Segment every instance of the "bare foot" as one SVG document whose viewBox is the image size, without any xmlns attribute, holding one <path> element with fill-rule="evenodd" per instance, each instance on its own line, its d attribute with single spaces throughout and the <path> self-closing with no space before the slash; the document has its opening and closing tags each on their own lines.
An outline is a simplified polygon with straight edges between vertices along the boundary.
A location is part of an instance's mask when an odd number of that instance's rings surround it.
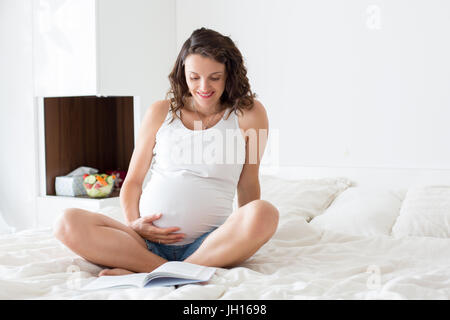
<svg viewBox="0 0 450 320">
<path fill-rule="evenodd" d="M 100 276 L 98 277 L 107 275 L 109 276 L 113 276 L 130 274 L 134 273 L 134 272 L 124 269 L 118 268 L 114 268 L 112 269 L 104 269 L 97 275 Z"/>
</svg>

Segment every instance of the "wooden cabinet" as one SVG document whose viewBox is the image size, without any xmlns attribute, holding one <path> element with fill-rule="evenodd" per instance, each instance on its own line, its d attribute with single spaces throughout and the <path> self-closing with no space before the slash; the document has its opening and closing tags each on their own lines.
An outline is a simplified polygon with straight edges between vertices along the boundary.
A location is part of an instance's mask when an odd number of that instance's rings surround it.
<svg viewBox="0 0 450 320">
<path fill-rule="evenodd" d="M 90 198 L 86 195 L 73 197 L 65 196 L 57 196 L 55 192 L 55 181 L 57 176 L 64 176 L 76 169 L 83 166 L 98 169 L 100 174 L 112 170 L 127 171 L 134 148 L 139 124 L 139 99 L 134 97 L 117 97 L 77 96 L 75 97 L 50 97 L 39 99 L 39 187 L 40 191 L 37 201 L 37 220 L 40 227 L 48 227 L 66 208 L 75 207 L 93 211 L 97 211 L 109 206 L 120 207 L 119 191 L 113 191 L 110 197 L 101 199 Z"/>
</svg>

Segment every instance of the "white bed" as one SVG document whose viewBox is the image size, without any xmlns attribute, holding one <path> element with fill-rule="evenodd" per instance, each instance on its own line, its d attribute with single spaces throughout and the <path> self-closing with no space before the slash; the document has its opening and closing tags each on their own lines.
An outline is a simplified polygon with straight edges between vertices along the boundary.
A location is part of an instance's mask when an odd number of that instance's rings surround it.
<svg viewBox="0 0 450 320">
<path fill-rule="evenodd" d="M 449 223 L 450 201 L 447 196 L 449 174 L 402 170 L 388 170 L 342 169 L 329 171 L 325 168 L 310 170 L 298 168 L 278 173 L 278 177 L 289 176 L 291 181 L 262 176 L 262 197 L 275 203 L 280 211 L 279 227 L 273 238 L 241 266 L 230 269 L 219 268 L 206 285 L 191 284 L 179 287 L 165 287 L 141 289 L 119 289 L 88 292 L 79 289 L 93 279 L 101 268 L 77 256 L 57 241 L 52 235 L 51 229 L 36 229 L 0 235 L 0 299 L 226 299 L 446 299 L 450 299 L 450 239 L 445 233 Z M 434 213 L 421 222 L 427 204 L 421 197 L 428 197 L 427 193 L 407 194 L 413 187 L 432 184 L 445 185 L 437 199 L 434 193 L 430 209 Z M 103 212 L 121 221 L 120 208 L 105 208 Z M 437 227 L 427 223 L 433 219 L 442 227 L 438 234 L 424 234 Z M 411 219 L 419 219 L 418 223 L 409 223 Z M 413 235 L 407 234 L 413 228 Z"/>
</svg>

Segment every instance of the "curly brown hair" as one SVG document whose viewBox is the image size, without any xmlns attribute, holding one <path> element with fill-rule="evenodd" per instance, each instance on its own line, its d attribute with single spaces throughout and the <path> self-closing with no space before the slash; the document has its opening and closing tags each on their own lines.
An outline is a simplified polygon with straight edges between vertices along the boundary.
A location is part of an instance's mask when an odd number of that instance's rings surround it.
<svg viewBox="0 0 450 320">
<path fill-rule="evenodd" d="M 236 113 L 245 109 L 250 110 L 253 106 L 256 94 L 252 93 L 247 75 L 247 70 L 244 64 L 243 58 L 241 53 L 232 40 L 216 31 L 202 27 L 202 28 L 195 30 L 183 45 L 179 53 L 172 71 L 168 76 L 171 87 L 165 96 L 170 102 L 170 108 L 173 115 L 177 116 L 175 112 L 185 106 L 186 98 L 192 96 L 189 91 L 185 76 L 185 61 L 189 54 L 201 54 L 202 56 L 211 58 L 220 63 L 225 64 L 225 69 L 227 74 L 224 93 L 220 96 L 221 108 L 220 112 L 230 107 Z"/>
</svg>

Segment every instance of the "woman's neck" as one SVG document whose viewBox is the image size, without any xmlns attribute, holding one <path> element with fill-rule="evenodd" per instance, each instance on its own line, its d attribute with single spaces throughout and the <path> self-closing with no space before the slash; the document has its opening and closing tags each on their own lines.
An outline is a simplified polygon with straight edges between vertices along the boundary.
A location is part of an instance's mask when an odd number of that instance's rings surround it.
<svg viewBox="0 0 450 320">
<path fill-rule="evenodd" d="M 199 107 L 196 103 L 195 105 L 195 101 L 192 97 L 191 100 L 191 102 L 189 104 L 189 110 L 193 112 L 197 112 L 199 114 L 204 117 L 208 117 L 218 113 L 222 110 L 220 107 L 220 101 L 214 106 L 213 107 L 209 107 L 209 106 L 205 108 Z"/>
</svg>

